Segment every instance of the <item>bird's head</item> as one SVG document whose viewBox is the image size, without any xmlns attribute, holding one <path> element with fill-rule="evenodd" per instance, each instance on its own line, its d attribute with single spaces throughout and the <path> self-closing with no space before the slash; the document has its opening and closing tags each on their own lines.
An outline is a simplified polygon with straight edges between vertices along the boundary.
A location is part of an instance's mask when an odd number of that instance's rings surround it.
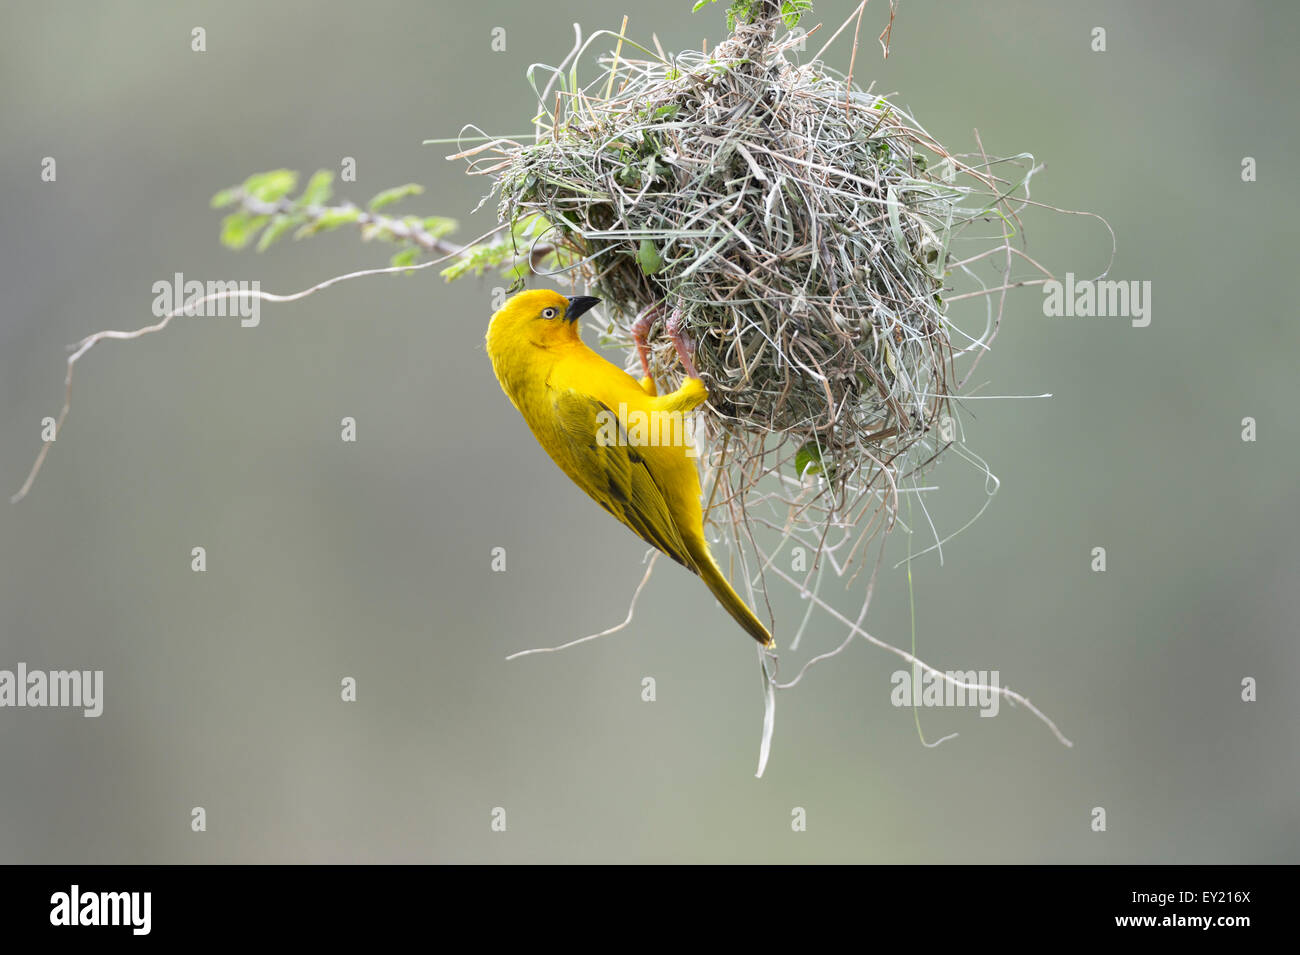
<svg viewBox="0 0 1300 955">
<path fill-rule="evenodd" d="M 488 346 L 490 351 L 526 343 L 547 349 L 579 340 L 576 320 L 601 300 L 588 296 L 567 297 L 556 291 L 542 289 L 522 292 L 512 297 L 493 317 L 488 330 Z"/>
</svg>

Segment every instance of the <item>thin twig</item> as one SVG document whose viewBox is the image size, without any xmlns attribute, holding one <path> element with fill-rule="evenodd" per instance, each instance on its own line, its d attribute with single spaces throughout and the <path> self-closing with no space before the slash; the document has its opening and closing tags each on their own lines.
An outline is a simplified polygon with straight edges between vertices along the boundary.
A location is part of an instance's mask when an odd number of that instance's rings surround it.
<svg viewBox="0 0 1300 955">
<path fill-rule="evenodd" d="M 211 302 L 230 300 L 253 300 L 281 303 L 293 302 L 345 281 L 375 275 L 404 273 L 432 267 L 461 254 L 458 249 L 435 259 L 410 265 L 366 269 L 332 277 L 309 288 L 293 294 L 278 294 L 252 289 L 240 289 L 211 293 L 200 298 L 191 300 L 163 315 L 157 322 L 131 331 L 105 330 L 90 335 L 72 347 L 73 351 L 66 361 L 65 387 L 64 400 L 55 424 L 54 433 L 42 446 L 22 486 L 10 499 L 10 503 L 16 503 L 25 497 L 33 485 L 53 444 L 61 433 L 70 410 L 73 373 L 76 364 L 90 349 L 103 340 L 131 340 L 164 330 L 176 317 L 197 312 L 201 306 Z M 507 228 L 504 224 L 485 233 L 470 244 L 475 244 Z"/>
<path fill-rule="evenodd" d="M 658 552 L 651 549 L 645 573 L 633 593 L 626 618 L 620 623 L 603 631 L 582 637 L 557 646 L 522 650 L 505 657 L 507 661 L 534 654 L 556 652 L 622 631 L 632 622 L 637 601 L 642 591 L 650 579 Z"/>
</svg>

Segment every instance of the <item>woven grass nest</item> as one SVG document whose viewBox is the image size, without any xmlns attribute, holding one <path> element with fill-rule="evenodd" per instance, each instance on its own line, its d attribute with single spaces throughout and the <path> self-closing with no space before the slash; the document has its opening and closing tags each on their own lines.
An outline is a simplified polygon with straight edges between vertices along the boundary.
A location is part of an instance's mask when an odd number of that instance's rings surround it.
<svg viewBox="0 0 1300 955">
<path fill-rule="evenodd" d="M 996 224 L 992 248 L 1005 241 L 1007 216 L 994 210 L 1016 184 L 992 176 L 987 158 L 968 163 L 939 144 L 903 109 L 816 60 L 798 65 L 799 33 L 785 33 L 775 18 L 737 25 L 713 50 L 664 55 L 611 33 L 619 45 L 599 58 L 600 73 L 584 83 L 577 75 L 580 56 L 602 33 L 580 44 L 539 90 L 536 66 L 531 74 L 539 105 L 535 140 L 496 139 L 473 151 L 470 172 L 491 175 L 501 221 L 514 224 L 516 241 L 533 244 L 538 271 L 604 299 L 603 344 L 626 347 L 628 371 L 641 376 L 631 329 L 639 315 L 677 312 L 710 395 L 707 415 L 710 517 L 725 537 L 754 544 L 753 529 L 764 522 L 788 539 L 802 530 L 819 555 L 832 545 L 831 527 L 892 527 L 900 475 L 943 450 L 936 426 L 952 395 L 954 357 L 986 346 L 986 339 L 956 335 L 947 315 L 945 287 L 954 239 L 977 220 Z M 661 387 L 675 388 L 684 372 L 659 319 L 650 330 L 652 369 Z"/>
</svg>

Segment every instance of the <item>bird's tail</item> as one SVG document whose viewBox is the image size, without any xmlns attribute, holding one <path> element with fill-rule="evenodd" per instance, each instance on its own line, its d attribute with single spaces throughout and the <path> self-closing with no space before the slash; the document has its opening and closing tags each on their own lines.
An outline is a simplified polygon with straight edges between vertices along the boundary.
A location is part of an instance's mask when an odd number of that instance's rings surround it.
<svg viewBox="0 0 1300 955">
<path fill-rule="evenodd" d="M 694 554 L 699 575 L 720 603 L 744 630 L 766 647 L 774 647 L 774 640 L 769 631 L 732 587 L 708 551 L 704 549 L 702 553 Z"/>
</svg>

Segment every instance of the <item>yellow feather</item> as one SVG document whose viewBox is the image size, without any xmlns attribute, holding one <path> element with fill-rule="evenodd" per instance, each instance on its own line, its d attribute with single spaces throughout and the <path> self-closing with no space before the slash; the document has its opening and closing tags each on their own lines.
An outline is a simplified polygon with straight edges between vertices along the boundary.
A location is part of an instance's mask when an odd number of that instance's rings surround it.
<svg viewBox="0 0 1300 955">
<path fill-rule="evenodd" d="M 566 317 L 571 301 L 556 291 L 536 290 L 516 294 L 493 317 L 487 333 L 487 351 L 500 384 L 544 450 L 574 483 L 638 536 L 701 577 L 726 610 L 752 636 L 766 646 L 773 646 L 771 634 L 730 585 L 710 554 L 704 534 L 698 470 L 683 438 L 682 417 L 708 399 L 704 383 L 689 377 L 677 391 L 660 397 L 649 379 L 638 381 L 585 346 L 578 333 L 576 318 Z"/>
</svg>

